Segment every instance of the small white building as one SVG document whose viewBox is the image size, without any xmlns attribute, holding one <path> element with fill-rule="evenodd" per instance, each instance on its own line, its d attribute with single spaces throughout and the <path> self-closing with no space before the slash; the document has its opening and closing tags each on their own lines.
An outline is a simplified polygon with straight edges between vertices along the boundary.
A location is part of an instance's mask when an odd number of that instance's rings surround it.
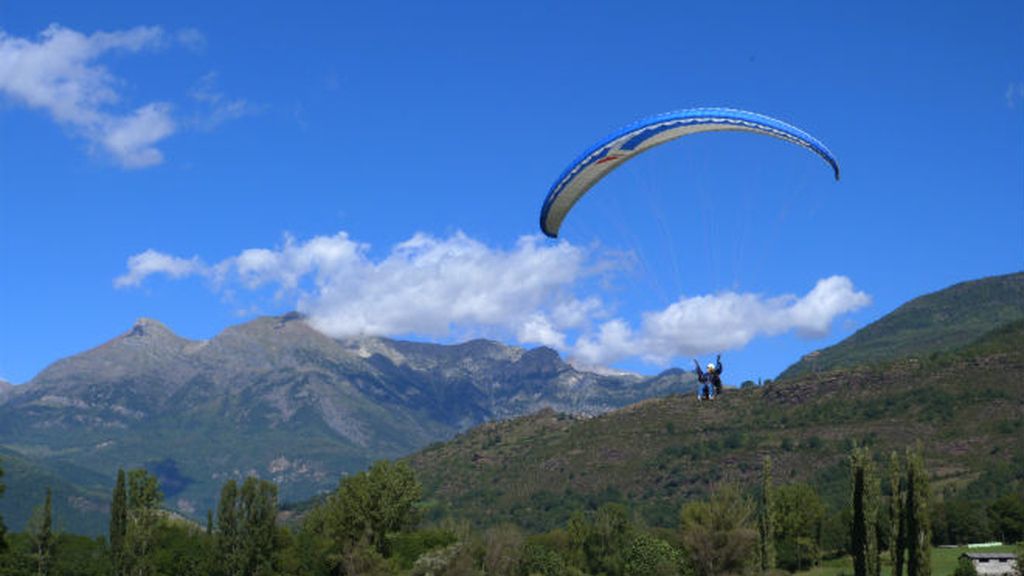
<svg viewBox="0 0 1024 576">
<path fill-rule="evenodd" d="M 961 558 L 967 557 L 972 563 L 976 571 L 979 576 L 1011 576 L 1015 574 L 1016 564 L 1016 555 L 1012 553 L 972 553 L 962 553 Z"/>
</svg>

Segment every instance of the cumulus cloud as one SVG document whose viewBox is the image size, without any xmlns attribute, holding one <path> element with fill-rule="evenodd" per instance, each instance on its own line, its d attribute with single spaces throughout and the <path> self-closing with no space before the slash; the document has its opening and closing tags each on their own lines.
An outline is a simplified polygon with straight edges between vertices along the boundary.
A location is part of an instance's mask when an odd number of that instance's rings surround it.
<svg viewBox="0 0 1024 576">
<path fill-rule="evenodd" d="M 420 233 L 392 247 L 384 256 L 373 259 L 369 247 L 342 232 L 332 236 L 320 236 L 301 242 L 287 235 L 280 247 L 248 249 L 213 265 L 205 265 L 197 256 L 187 260 L 149 250 L 128 259 L 128 271 L 114 281 L 118 287 L 138 287 L 149 275 L 162 274 L 175 278 L 202 276 L 220 291 L 274 289 L 278 298 L 290 298 L 319 330 L 336 337 L 368 335 L 449 337 L 469 333 L 511 338 L 523 344 L 550 346 L 587 365 L 608 365 L 627 358 L 641 358 L 655 364 L 666 364 L 679 357 L 740 348 L 756 337 L 794 331 L 809 338 L 825 335 L 836 317 L 867 305 L 871 299 L 843 275 L 821 279 L 806 295 L 767 296 L 733 292 L 680 298 L 662 310 L 644 312 L 638 325 L 609 313 L 610 307 L 593 290 L 595 277 L 622 272 L 628 259 L 608 256 L 564 241 L 554 244 L 535 236 L 522 237 L 509 249 L 490 247 L 459 232 L 443 239 Z"/>
<path fill-rule="evenodd" d="M 172 256 L 152 250 L 148 250 L 142 253 L 130 257 L 127 262 L 128 270 L 125 274 L 114 279 L 114 285 L 119 288 L 139 286 L 147 277 L 157 274 L 161 274 L 176 278 L 182 278 L 193 275 L 204 275 L 209 272 L 198 257 L 187 259 Z"/>
<path fill-rule="evenodd" d="M 117 79 L 95 61 L 111 51 L 137 52 L 165 44 L 164 32 L 158 27 L 140 27 L 118 32 L 98 32 L 88 36 L 55 24 L 44 30 L 37 42 L 0 33 L 0 90 L 10 97 L 31 107 L 46 110 L 57 122 L 71 127 L 91 142 L 103 148 L 124 167 L 137 168 L 160 163 L 163 157 L 155 145 L 175 131 L 175 124 L 171 117 L 169 104 L 156 102 L 147 104 L 125 114 L 110 113 L 109 108 L 119 102 L 120 98 L 116 90 Z"/>
<path fill-rule="evenodd" d="M 530 323 L 546 323 L 549 330 L 543 341 L 557 342 L 559 325 L 555 312 L 563 307 L 585 306 L 567 292 L 584 274 L 585 252 L 568 244 L 547 245 L 534 237 L 522 237 L 511 250 L 492 249 L 460 233 L 444 239 L 418 234 L 393 248 L 386 258 L 373 263 L 359 250 L 359 260 L 328 269 L 320 268 L 316 283 L 317 291 L 301 299 L 301 307 L 321 330 L 337 335 L 411 333 L 440 336 L 459 328 L 486 326 L 517 332 Z"/>
<path fill-rule="evenodd" d="M 584 362 L 596 364 L 607 364 L 629 357 L 640 357 L 654 363 L 663 363 L 674 357 L 699 355 L 715 351 L 740 348 L 759 335 L 773 335 L 794 331 L 806 337 L 825 336 L 837 316 L 856 310 L 870 303 L 870 297 L 866 293 L 856 291 L 848 277 L 833 276 L 819 281 L 809 293 L 799 298 L 791 295 L 767 298 L 760 295 L 729 292 L 713 295 L 683 297 L 663 310 L 645 313 L 640 328 L 634 331 L 623 320 L 615 319 L 601 325 L 596 335 L 584 335 L 577 342 L 572 353 Z"/>
</svg>

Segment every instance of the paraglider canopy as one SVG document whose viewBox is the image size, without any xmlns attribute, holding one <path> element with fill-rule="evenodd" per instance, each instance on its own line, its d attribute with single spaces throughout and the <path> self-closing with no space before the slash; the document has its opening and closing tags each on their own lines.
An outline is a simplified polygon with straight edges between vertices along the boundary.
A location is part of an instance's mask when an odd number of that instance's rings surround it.
<svg viewBox="0 0 1024 576">
<path fill-rule="evenodd" d="M 549 237 L 557 237 L 561 224 L 575 203 L 603 177 L 634 156 L 662 143 L 690 134 L 714 131 L 748 131 L 778 138 L 806 148 L 817 154 L 831 166 L 837 181 L 840 173 L 838 162 L 832 154 L 822 143 L 806 132 L 779 120 L 753 112 L 724 108 L 696 108 L 672 112 L 640 120 L 610 135 L 589 148 L 574 161 L 559 177 L 550 189 L 541 211 L 540 224 L 542 231 Z"/>
</svg>

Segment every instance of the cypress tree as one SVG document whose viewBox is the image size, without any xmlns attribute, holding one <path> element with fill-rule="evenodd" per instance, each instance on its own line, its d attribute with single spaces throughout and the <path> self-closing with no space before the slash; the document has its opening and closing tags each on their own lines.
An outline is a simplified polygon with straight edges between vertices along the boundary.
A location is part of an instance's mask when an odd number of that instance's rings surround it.
<svg viewBox="0 0 1024 576">
<path fill-rule="evenodd" d="M 774 508 L 772 496 L 771 460 L 769 456 L 765 456 L 763 460 L 761 504 L 759 522 L 759 554 L 761 573 L 765 574 L 776 567 L 776 558 L 774 542 Z"/>
<path fill-rule="evenodd" d="M 0 552 L 3 552 L 6 548 L 6 538 L 5 540 L 6 527 L 3 522 L 2 517 L 0 517 Z M 0 481 L 0 496 L 2 496 L 5 490 L 5 485 Z M 3 475 L 3 470 L 0 466 L 0 479 Z"/>
<path fill-rule="evenodd" d="M 864 469 L 860 450 L 855 447 L 851 455 L 852 497 L 853 512 L 851 530 L 851 554 L 853 558 L 854 572 L 855 576 L 867 576 L 867 524 L 865 518 L 864 477 Z"/>
<path fill-rule="evenodd" d="M 931 576 L 930 553 L 930 544 L 931 534 L 928 512 L 929 489 L 927 477 L 922 457 L 919 449 L 908 455 L 907 494 L 905 507 L 906 523 L 907 576 Z"/>
<path fill-rule="evenodd" d="M 890 488 L 889 511 L 889 542 L 888 546 L 892 565 L 892 576 L 902 576 L 904 548 L 905 544 L 904 539 L 905 522 L 904 515 L 904 504 L 905 492 L 902 481 L 900 464 L 898 455 L 894 450 L 890 456 L 889 482 Z"/>
<path fill-rule="evenodd" d="M 111 559 L 115 575 L 123 575 L 124 546 L 127 524 L 127 499 L 124 469 L 119 469 L 112 498 L 109 531 L 109 538 L 111 549 Z"/>
<path fill-rule="evenodd" d="M 866 568 L 869 576 L 880 576 L 880 533 L 878 525 L 880 506 L 880 482 L 875 470 L 875 465 L 866 447 L 864 453 L 864 475 L 865 517 L 867 528 L 867 563 Z"/>
<path fill-rule="evenodd" d="M 856 576 L 879 576 L 880 570 L 878 538 L 879 483 L 874 471 L 874 466 L 867 448 L 854 448 L 851 458 L 853 514 L 851 530 L 851 551 L 854 561 L 854 572 Z"/>
<path fill-rule="evenodd" d="M 54 538 L 52 532 L 52 494 L 51 489 L 47 487 L 40 523 L 34 535 L 37 548 L 38 572 L 39 576 L 46 576 L 50 573 L 54 544 Z"/>
<path fill-rule="evenodd" d="M 207 514 L 206 532 L 205 532 L 207 536 L 211 536 L 213 533 L 213 517 L 212 510 L 208 509 Z"/>
</svg>

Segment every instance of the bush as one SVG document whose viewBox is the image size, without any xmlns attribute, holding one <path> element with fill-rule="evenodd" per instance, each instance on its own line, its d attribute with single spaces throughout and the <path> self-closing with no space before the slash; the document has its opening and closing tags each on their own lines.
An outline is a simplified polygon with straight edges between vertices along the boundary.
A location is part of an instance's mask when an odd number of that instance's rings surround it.
<svg viewBox="0 0 1024 576">
<path fill-rule="evenodd" d="M 978 576 L 972 561 L 965 557 L 960 557 L 957 567 L 954 573 L 954 576 Z"/>
<path fill-rule="evenodd" d="M 644 534 L 642 534 L 635 538 L 626 556 L 624 575 L 629 576 L 676 576 L 680 574 L 681 554 L 666 541 Z"/>
</svg>

